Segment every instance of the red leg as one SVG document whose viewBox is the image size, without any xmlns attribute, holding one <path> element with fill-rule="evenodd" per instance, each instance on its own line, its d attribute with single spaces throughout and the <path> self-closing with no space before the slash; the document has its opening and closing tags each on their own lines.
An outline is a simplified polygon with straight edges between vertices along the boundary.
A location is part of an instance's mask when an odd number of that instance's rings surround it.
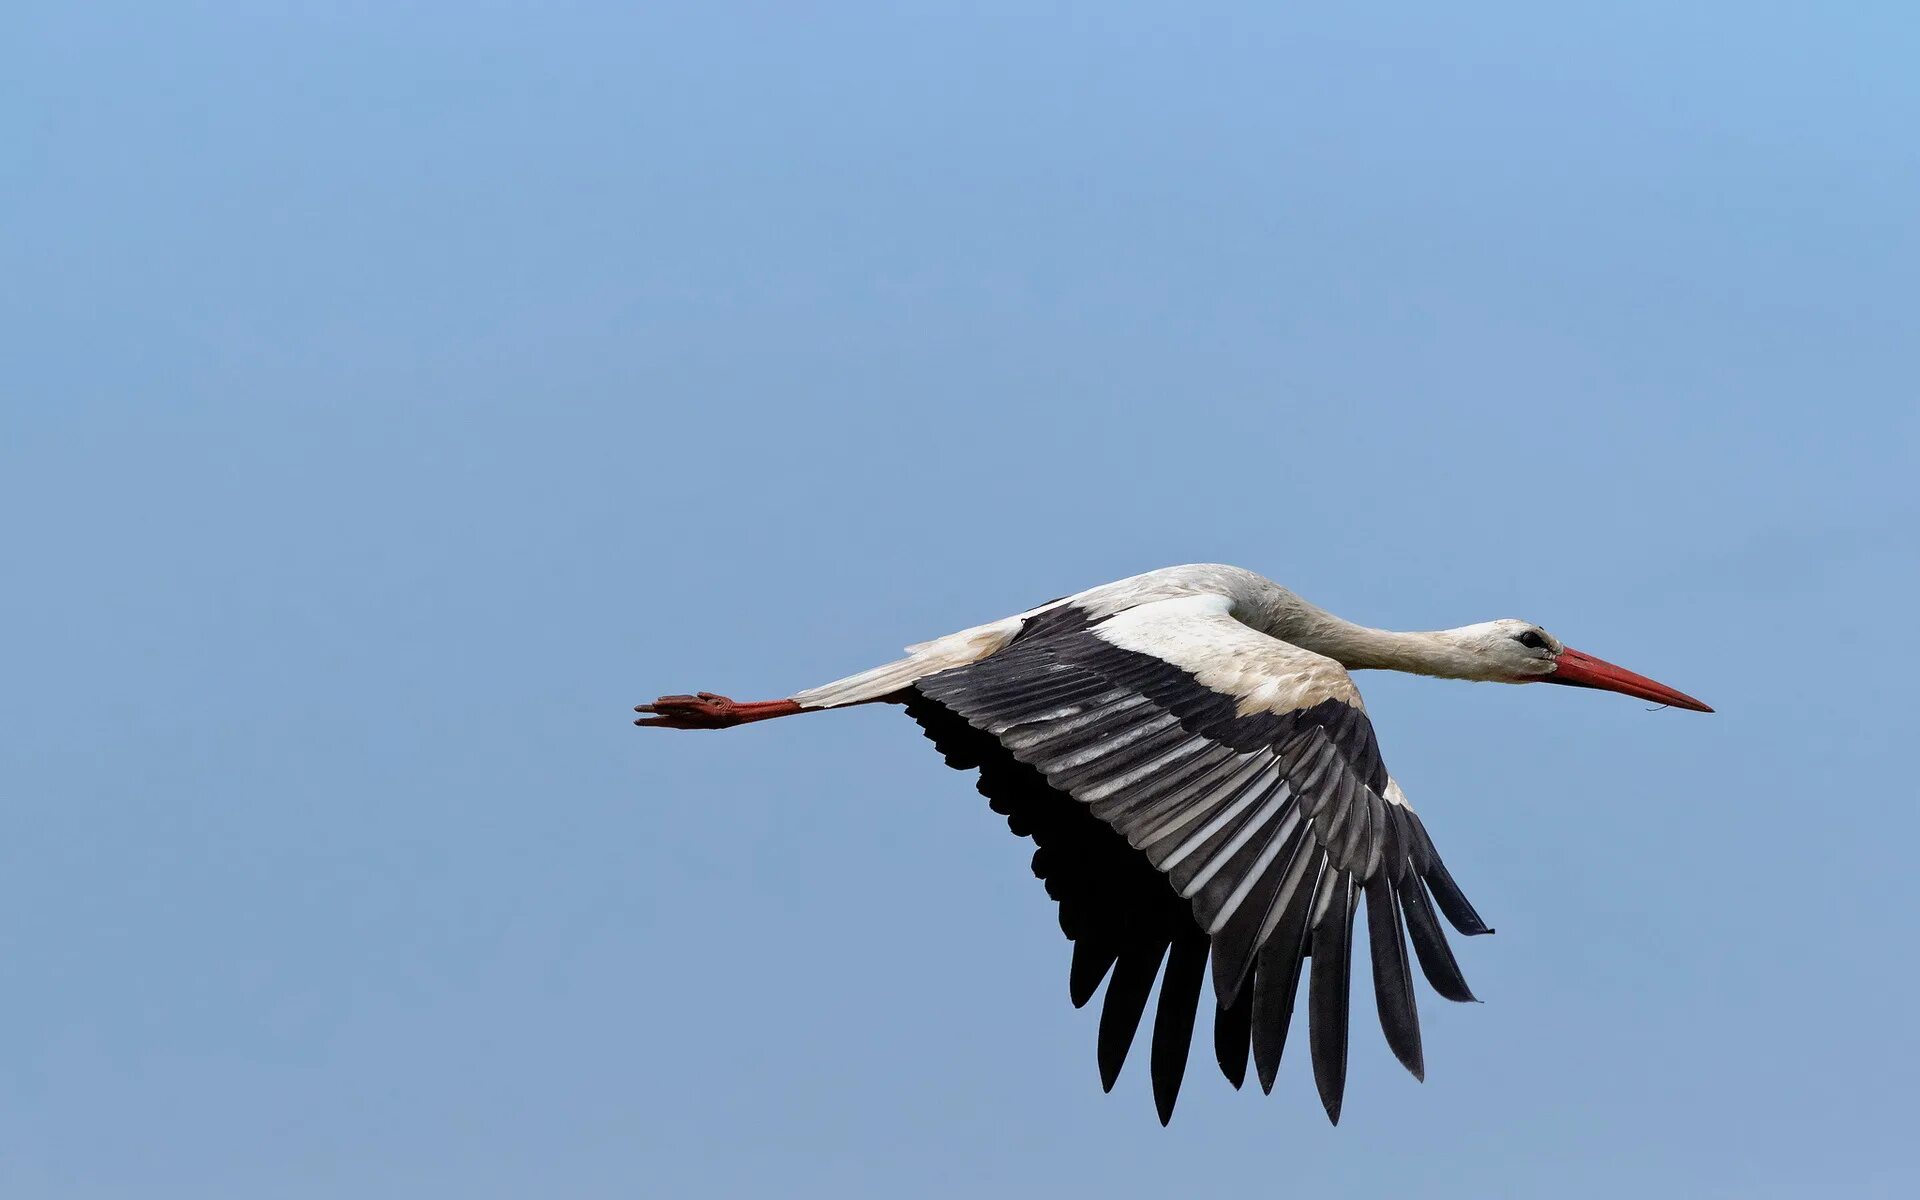
<svg viewBox="0 0 1920 1200">
<path fill-rule="evenodd" d="M 736 702 L 726 697 L 702 691 L 696 695 L 664 696 L 652 703 L 637 705 L 634 711 L 649 715 L 633 722 L 638 726 L 680 729 L 719 729 L 808 711 L 790 699 L 756 702 Z"/>
</svg>

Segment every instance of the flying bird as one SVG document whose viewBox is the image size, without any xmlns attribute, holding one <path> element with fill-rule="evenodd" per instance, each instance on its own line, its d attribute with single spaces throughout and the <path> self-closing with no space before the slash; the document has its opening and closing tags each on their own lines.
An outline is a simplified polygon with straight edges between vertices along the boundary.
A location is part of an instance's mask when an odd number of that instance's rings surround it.
<svg viewBox="0 0 1920 1200">
<path fill-rule="evenodd" d="M 1308 1049 L 1318 1092 L 1330 1120 L 1338 1123 L 1346 1083 L 1351 946 L 1362 901 L 1376 1007 L 1388 1047 L 1417 1079 L 1425 1072 L 1407 943 L 1432 989 L 1450 1001 L 1474 1000 L 1438 919 L 1465 935 L 1491 933 L 1439 858 L 1422 821 L 1386 768 L 1350 670 L 1387 669 L 1452 679 L 1587 686 L 1703 713 L 1713 710 L 1687 694 L 1566 646 L 1535 624 L 1508 619 L 1431 632 L 1395 632 L 1350 624 L 1246 569 L 1210 564 L 1166 568 L 1090 589 L 1006 618 L 909 647 L 905 658 L 776 701 L 738 702 L 710 693 L 670 696 L 637 707 L 641 727 L 710 730 L 871 702 L 901 703 L 953 768 L 978 771 L 978 788 L 1016 834 L 1034 839 L 1033 869 L 1059 907 L 1060 927 L 1073 944 L 1068 993 L 1080 1008 L 1106 983 L 1096 1045 L 1102 1085 L 1110 1091 L 1133 1042 L 1157 978 L 1161 983 L 1148 1057 L 1159 1120 L 1170 1120 L 1186 1066 L 1200 997 L 1211 965 L 1216 1062 L 1235 1089 L 1244 1084 L 1250 1055 L 1263 1090 L 1272 1090 L 1307 960 L 1313 963 L 1305 996 Z"/>
</svg>

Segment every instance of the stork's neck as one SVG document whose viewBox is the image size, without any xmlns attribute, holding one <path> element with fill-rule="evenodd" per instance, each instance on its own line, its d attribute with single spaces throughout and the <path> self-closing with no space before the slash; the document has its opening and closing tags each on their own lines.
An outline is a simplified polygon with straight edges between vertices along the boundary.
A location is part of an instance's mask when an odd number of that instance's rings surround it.
<svg viewBox="0 0 1920 1200">
<path fill-rule="evenodd" d="M 1344 620 L 1276 587 L 1263 614 L 1268 631 L 1277 637 L 1336 660 L 1350 670 L 1385 669 L 1438 677 L 1466 679 L 1480 678 L 1485 665 L 1446 632 L 1402 632 L 1367 627 Z"/>
<path fill-rule="evenodd" d="M 1475 678 L 1479 664 L 1476 660 L 1463 654 L 1461 648 L 1435 633 L 1390 631 L 1351 624 L 1336 619 L 1338 625 L 1317 630 L 1309 640 L 1290 639 L 1308 649 L 1335 659 L 1350 670 L 1383 669 L 1444 678 Z"/>
</svg>

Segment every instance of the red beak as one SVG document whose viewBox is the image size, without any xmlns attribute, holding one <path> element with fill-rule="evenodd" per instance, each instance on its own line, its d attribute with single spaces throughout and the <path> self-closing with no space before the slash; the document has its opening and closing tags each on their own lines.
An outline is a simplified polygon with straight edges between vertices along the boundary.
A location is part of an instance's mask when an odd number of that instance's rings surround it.
<svg viewBox="0 0 1920 1200">
<path fill-rule="evenodd" d="M 1557 669 L 1552 673 L 1538 677 L 1539 681 L 1611 691 L 1671 706 L 1702 712 L 1714 712 L 1711 707 L 1670 687 L 1569 647 L 1557 658 Z"/>
</svg>

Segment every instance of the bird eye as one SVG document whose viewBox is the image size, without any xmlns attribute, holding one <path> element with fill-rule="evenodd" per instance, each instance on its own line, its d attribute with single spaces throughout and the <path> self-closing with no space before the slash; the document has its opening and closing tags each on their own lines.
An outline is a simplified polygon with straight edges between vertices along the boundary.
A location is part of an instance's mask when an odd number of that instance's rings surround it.
<svg viewBox="0 0 1920 1200">
<path fill-rule="evenodd" d="M 1539 631 L 1529 630 L 1515 636 L 1515 639 L 1523 645 L 1531 649 L 1546 649 L 1548 645 L 1547 641 Z"/>
</svg>

